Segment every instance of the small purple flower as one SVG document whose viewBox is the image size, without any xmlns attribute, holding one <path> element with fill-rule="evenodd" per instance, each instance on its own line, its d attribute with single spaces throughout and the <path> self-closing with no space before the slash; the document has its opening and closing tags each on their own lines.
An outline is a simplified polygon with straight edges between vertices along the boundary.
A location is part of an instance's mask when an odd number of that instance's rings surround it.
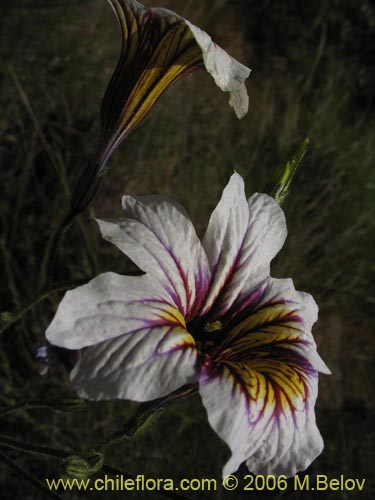
<svg viewBox="0 0 375 500">
<path fill-rule="evenodd" d="M 94 400 L 123 399 L 146 401 L 162 397 L 186 384 L 197 383 L 211 426 L 230 448 L 232 455 L 223 470 L 224 476 L 237 470 L 243 461 L 254 474 L 293 474 L 307 468 L 323 449 L 323 442 L 315 421 L 314 407 L 318 390 L 318 372 L 330 373 L 317 352 L 311 330 L 319 309 L 310 294 L 296 291 L 291 279 L 275 279 L 270 276 L 270 263 L 284 243 L 287 232 L 283 210 L 270 196 L 256 193 L 247 201 L 242 178 L 234 173 L 211 217 L 202 243 L 198 238 L 185 210 L 175 202 L 159 196 L 137 197 L 123 196 L 124 219 L 98 220 L 103 237 L 114 244 L 134 261 L 146 274 L 138 277 L 122 276 L 112 273 L 101 274 L 86 285 L 66 293 L 46 334 L 51 343 L 69 349 L 82 349 L 82 357 L 71 373 L 72 386 L 81 397 Z"/>
<path fill-rule="evenodd" d="M 43 376 L 46 375 L 51 367 L 58 364 L 60 362 L 70 371 L 80 359 L 80 352 L 78 351 L 65 349 L 55 346 L 51 344 L 47 341 L 38 345 L 35 350 L 35 358 L 37 359 L 38 369 L 39 374 Z"/>
<path fill-rule="evenodd" d="M 47 342 L 40 344 L 36 347 L 35 352 L 35 357 L 37 360 L 38 369 L 38 373 L 42 376 L 46 375 L 48 373 L 49 369 L 56 359 L 53 352 L 56 348 L 52 346 Z"/>
</svg>

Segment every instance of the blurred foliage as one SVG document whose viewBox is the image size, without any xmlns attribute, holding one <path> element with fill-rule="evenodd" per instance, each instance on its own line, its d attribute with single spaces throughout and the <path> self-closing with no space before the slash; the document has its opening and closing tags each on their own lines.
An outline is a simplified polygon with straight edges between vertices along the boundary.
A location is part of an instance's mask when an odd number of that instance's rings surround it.
<svg viewBox="0 0 375 500">
<path fill-rule="evenodd" d="M 218 0 L 211 2 L 163 0 L 158 4 L 175 9 L 211 33 L 215 40 L 254 70 L 248 82 L 251 107 L 249 115 L 239 122 L 208 75 L 201 73 L 182 80 L 164 96 L 145 124 L 125 141 L 111 160 L 110 169 L 95 203 L 67 234 L 60 249 L 57 272 L 60 279 L 78 279 L 108 270 L 126 272 L 132 266 L 114 247 L 100 240 L 93 216 L 119 216 L 122 193 L 142 194 L 154 192 L 171 196 L 187 206 L 200 235 L 233 169 L 245 176 L 248 194 L 261 191 L 276 167 L 290 155 L 305 136 L 309 137 L 311 146 L 293 182 L 290 195 L 285 204 L 289 233 L 288 241 L 273 266 L 273 276 L 292 276 L 298 288 L 312 293 L 320 306 L 321 318 L 314 331 L 321 354 L 333 371 L 332 377 L 322 377 L 317 420 L 327 443 L 325 453 L 310 467 L 312 472 L 370 478 L 372 461 L 371 400 L 373 394 L 371 316 L 374 299 L 370 283 L 372 238 L 370 209 L 373 202 L 373 91 L 370 38 L 375 22 L 374 11 L 369 1 L 318 0 L 308 3 L 277 0 Z M 72 186 L 94 150 L 97 137 L 100 100 L 119 54 L 119 32 L 110 8 L 103 0 L 60 1 L 44 0 L 1 1 L 0 9 L 0 86 L 2 114 L 0 118 L 0 180 L 2 188 L 0 203 L 1 312 L 13 308 L 32 296 L 38 286 L 41 259 L 50 234 L 66 211 Z M 107 460 L 133 474 L 142 473 L 155 477 L 217 477 L 229 451 L 208 425 L 198 396 L 175 403 L 157 420 L 154 431 L 110 449 Z M 56 365 L 45 378 L 38 375 L 35 351 L 62 295 L 56 294 L 37 307 L 0 339 L 0 406 L 14 405 L 22 401 L 73 397 L 64 365 Z M 1 432 L 29 441 L 69 449 L 83 456 L 127 419 L 136 405 L 127 402 L 89 403 L 86 411 L 69 416 L 45 411 L 19 411 L 1 419 Z M 3 498 L 40 498 L 2 464 L 0 470 Z M 59 476 L 58 465 L 26 456 L 21 463 L 39 478 Z M 237 498 L 219 493 L 214 498 Z"/>
</svg>

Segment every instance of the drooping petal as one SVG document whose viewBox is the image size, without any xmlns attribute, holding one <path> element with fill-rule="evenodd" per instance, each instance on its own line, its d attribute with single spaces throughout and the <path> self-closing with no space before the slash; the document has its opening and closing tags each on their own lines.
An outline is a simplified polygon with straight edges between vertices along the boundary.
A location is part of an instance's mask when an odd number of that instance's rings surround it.
<svg viewBox="0 0 375 500">
<path fill-rule="evenodd" d="M 194 340 L 184 328 L 175 325 L 165 326 L 147 327 L 106 342 L 87 348 L 80 360 L 71 373 L 72 386 L 82 398 L 96 400 L 121 399 L 128 399 L 141 402 L 158 398 L 172 392 L 185 384 L 196 382 L 197 378 L 196 360 L 197 356 Z"/>
<path fill-rule="evenodd" d="M 231 92 L 229 102 L 230 106 L 234 109 L 236 114 L 238 118 L 244 117 L 247 113 L 249 105 L 249 96 L 248 96 L 245 84 L 242 84 L 239 89 L 233 90 Z"/>
<path fill-rule="evenodd" d="M 205 311 L 209 311 L 214 306 L 212 313 L 220 316 L 226 312 L 240 295 L 248 295 L 251 290 L 257 287 L 269 276 L 270 263 L 281 248 L 285 240 L 287 232 L 283 211 L 271 197 L 261 194 L 255 194 L 247 201 L 245 196 L 243 179 L 235 172 L 224 190 L 220 201 L 212 214 L 203 242 L 213 274 L 213 278 L 205 306 Z"/>
<path fill-rule="evenodd" d="M 222 342 L 201 365 L 200 390 L 211 426 L 229 446 L 233 455 L 224 468 L 224 476 L 233 472 L 246 460 L 251 472 L 262 474 L 282 474 L 291 475 L 306 468 L 322 450 L 322 440 L 315 423 L 314 408 L 317 392 L 318 371 L 329 374 L 328 369 L 317 353 L 311 333 L 311 327 L 317 316 L 317 307 L 310 295 L 295 291 L 291 280 L 270 280 L 258 293 L 256 300 L 248 300 L 247 305 L 241 309 L 225 327 L 227 331 Z"/>
<path fill-rule="evenodd" d="M 85 285 L 67 292 L 60 303 L 54 318 L 46 332 L 46 337 L 52 344 L 69 349 L 79 349 L 89 346 L 152 326 L 176 324 L 184 326 L 184 320 L 181 315 L 174 307 L 168 296 L 154 279 L 146 275 L 137 277 L 122 276 L 114 273 L 104 273 L 95 278 Z"/>
<path fill-rule="evenodd" d="M 230 101 L 238 117 L 245 116 L 248 106 L 248 100 L 244 82 L 249 75 L 250 70 L 231 57 L 222 49 L 213 43 L 207 34 L 173 12 L 166 9 L 147 9 L 135 0 L 108 0 L 114 11 L 119 22 L 122 34 L 122 49 L 119 61 L 103 99 L 101 114 L 101 138 L 97 161 L 98 167 L 102 169 L 113 151 L 130 131 L 137 128 L 162 94 L 183 75 L 206 68 L 221 89 L 232 93 Z"/>
<path fill-rule="evenodd" d="M 230 103 L 239 119 L 243 118 L 247 114 L 249 101 L 248 96 L 244 82 L 248 77 L 251 70 L 232 57 L 214 42 L 208 34 L 185 19 L 185 21 L 202 51 L 204 64 L 207 70 L 211 75 L 220 89 L 226 92 L 230 92 Z"/>
<path fill-rule="evenodd" d="M 160 285 L 169 296 L 169 300 L 175 305 L 187 321 L 197 313 L 201 306 L 206 295 L 210 279 L 210 271 L 204 250 L 196 234 L 193 226 L 184 209 L 178 204 L 160 196 L 139 197 L 123 196 L 123 207 L 125 218 L 112 220 L 98 221 L 103 237 L 114 244 L 127 255 L 143 270 L 159 281 Z"/>
</svg>

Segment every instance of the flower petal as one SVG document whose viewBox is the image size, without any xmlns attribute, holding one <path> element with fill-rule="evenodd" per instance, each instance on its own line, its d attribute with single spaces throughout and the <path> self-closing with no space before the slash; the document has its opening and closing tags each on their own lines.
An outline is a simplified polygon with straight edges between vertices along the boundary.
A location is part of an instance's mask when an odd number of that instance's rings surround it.
<svg viewBox="0 0 375 500">
<path fill-rule="evenodd" d="M 273 307 L 278 304 L 282 303 L 288 312 L 288 320 L 296 321 L 293 326 L 298 332 L 298 338 L 303 341 L 303 354 L 310 364 L 312 368 L 318 372 L 328 375 L 332 373 L 317 352 L 315 342 L 312 333 L 312 326 L 317 321 L 318 315 L 318 307 L 313 297 L 308 293 L 295 290 L 292 279 L 279 279 L 271 278 L 268 283 L 260 308 L 264 308 L 261 314 L 264 314 L 268 306 Z M 287 321 L 286 325 L 291 325 Z"/>
<path fill-rule="evenodd" d="M 261 289 L 253 292 L 248 300 L 242 305 L 237 303 L 238 310 L 224 326 L 226 333 L 221 344 L 214 349 L 201 365 L 200 390 L 212 426 L 231 448 L 232 456 L 224 469 L 224 475 L 234 472 L 245 459 L 252 473 L 259 473 L 292 475 L 306 468 L 322 449 L 322 440 L 315 424 L 314 409 L 317 393 L 318 371 L 329 373 L 328 369 L 319 356 L 311 332 L 311 327 L 317 316 L 317 307 L 311 296 L 295 291 L 292 280 L 270 279 Z"/>
<path fill-rule="evenodd" d="M 289 367 L 283 366 L 283 370 L 267 363 L 262 370 L 259 362 L 254 368 L 243 365 L 224 365 L 215 372 L 207 372 L 202 375 L 200 382 L 200 392 L 207 411 L 209 423 L 218 434 L 230 447 L 232 455 L 223 470 L 223 476 L 234 473 L 245 460 L 252 474 L 283 474 L 290 476 L 307 468 L 323 449 L 323 442 L 315 423 L 314 408 L 317 392 L 317 374 L 304 375 L 302 371 L 294 371 Z M 278 376 L 273 377 L 273 372 Z"/>
<path fill-rule="evenodd" d="M 116 68 L 104 96 L 101 111 L 101 138 L 96 161 L 96 165 L 99 171 L 103 169 L 111 154 L 129 132 L 139 126 L 159 98 L 173 83 L 186 74 L 206 68 L 220 88 L 231 93 L 230 103 L 239 118 L 247 114 L 248 100 L 244 81 L 249 76 L 250 70 L 230 56 L 222 49 L 213 43 L 208 35 L 172 11 L 160 8 L 146 8 L 135 0 L 108 0 L 119 22 L 122 34 L 122 51 Z"/>
<path fill-rule="evenodd" d="M 203 246 L 207 255 L 213 275 L 209 293 L 205 303 L 205 311 L 210 310 L 213 304 L 226 282 L 236 259 L 246 233 L 249 217 L 247 204 L 244 189 L 243 178 L 236 173 L 232 175 L 228 184 L 224 190 L 220 201 L 211 216 L 207 230 L 203 240 Z"/>
<path fill-rule="evenodd" d="M 147 401 L 161 397 L 173 391 L 186 384 L 196 382 L 197 378 L 196 363 L 197 356 L 194 340 L 185 329 L 177 326 L 160 326 L 162 327 L 145 328 L 86 349 L 81 359 L 71 373 L 72 386 L 82 398 L 96 400 L 121 399 L 129 399 L 137 401 Z"/>
<path fill-rule="evenodd" d="M 164 91 L 183 75 L 203 68 L 202 55 L 187 27 L 177 15 L 164 9 L 148 9 L 135 0 L 108 0 L 114 11 L 119 22 L 122 34 L 122 51 L 116 68 L 103 99 L 101 111 L 101 143 L 98 162 L 102 169 L 112 152 L 130 131 L 138 127 Z"/>
<path fill-rule="evenodd" d="M 243 118 L 247 113 L 249 106 L 249 97 L 247 93 L 246 86 L 243 84 L 239 89 L 231 91 L 229 102 L 230 105 L 234 110 L 236 114 L 239 119 Z"/>
<path fill-rule="evenodd" d="M 118 275 L 114 273 L 104 273 L 95 278 L 85 285 L 67 292 L 60 303 L 54 318 L 46 332 L 46 337 L 52 344 L 69 349 L 79 349 L 89 346 L 147 327 L 161 325 L 179 325 L 184 326 L 184 319 L 174 307 L 167 295 L 154 279 L 148 276 L 131 277 Z"/>
<path fill-rule="evenodd" d="M 236 299 L 240 296 L 249 294 L 251 290 L 258 286 L 269 276 L 270 262 L 282 247 L 287 234 L 284 213 L 272 198 L 263 194 L 256 194 L 246 201 L 242 176 L 234 173 L 223 193 L 222 198 L 212 214 L 203 242 L 209 260 L 213 275 L 211 287 L 205 305 L 205 311 L 209 311 L 215 302 L 212 314 L 220 316 L 230 308 Z"/>
<path fill-rule="evenodd" d="M 267 344 L 270 351 L 282 341 L 288 340 L 287 350 L 294 353 L 298 356 L 303 356 L 311 369 L 321 373 L 330 374 L 331 372 L 316 351 L 316 345 L 311 331 L 313 323 L 317 320 L 318 308 L 312 296 L 308 293 L 296 291 L 292 279 L 281 279 L 269 278 L 260 288 L 255 290 L 250 294 L 235 302 L 229 314 L 230 321 L 223 319 L 227 333 L 222 343 L 217 349 L 221 357 L 225 356 L 225 351 L 234 352 L 236 356 L 253 356 L 253 349 L 260 345 L 264 348 Z"/>
<path fill-rule="evenodd" d="M 295 475 L 297 472 L 306 470 L 310 465 L 320 454 L 324 447 L 323 440 L 316 423 L 314 408 L 318 390 L 318 376 L 309 379 L 309 393 L 310 399 L 304 411 L 297 411 L 292 415 L 281 413 L 278 418 L 278 425 L 268 442 L 265 441 L 262 446 L 246 463 L 250 471 L 256 474 L 268 475 L 272 473 L 276 475 L 285 475 L 289 477 Z"/>
<path fill-rule="evenodd" d="M 205 32 L 185 19 L 186 24 L 190 29 L 203 54 L 203 59 L 206 69 L 214 79 L 216 84 L 223 91 L 231 93 L 230 99 L 230 103 L 239 119 L 243 118 L 246 114 L 248 110 L 248 96 L 244 82 L 249 77 L 251 70 L 232 57 L 218 45 L 214 43 L 209 35 Z"/>
<path fill-rule="evenodd" d="M 187 321 L 197 313 L 206 295 L 210 279 L 210 271 L 205 253 L 192 224 L 183 208 L 178 204 L 160 196 L 139 197 L 123 196 L 124 219 L 98 221 L 103 237 L 114 244 L 127 255 L 143 270 L 158 280 L 174 304 Z"/>
</svg>

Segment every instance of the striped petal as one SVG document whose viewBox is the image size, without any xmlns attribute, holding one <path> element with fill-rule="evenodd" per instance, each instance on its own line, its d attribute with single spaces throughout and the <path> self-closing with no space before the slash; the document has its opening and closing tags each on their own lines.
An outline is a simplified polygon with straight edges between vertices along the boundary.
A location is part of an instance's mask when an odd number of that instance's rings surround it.
<svg viewBox="0 0 375 500">
<path fill-rule="evenodd" d="M 324 447 L 323 440 L 316 423 L 314 408 L 318 392 L 318 376 L 311 375 L 305 381 L 308 399 L 305 404 L 305 407 L 303 411 L 296 410 L 291 412 L 285 411 L 279 413 L 278 418 L 278 425 L 273 427 L 269 439 L 265 439 L 259 448 L 246 462 L 249 470 L 255 474 L 269 475 L 270 474 L 292 476 L 299 472 L 307 469 L 311 464 L 320 454 Z"/>
<path fill-rule="evenodd" d="M 175 82 L 184 75 L 206 68 L 220 88 L 231 93 L 230 103 L 238 117 L 245 116 L 248 106 L 248 100 L 244 82 L 249 75 L 250 70 L 231 57 L 222 49 L 213 43 L 207 34 L 173 12 L 165 9 L 148 9 L 135 0 L 108 0 L 114 11 L 119 22 L 122 34 L 122 51 L 117 66 L 104 96 L 101 111 L 101 140 L 96 162 L 100 171 L 104 167 L 110 155 L 130 131 L 138 127 L 162 94 Z"/>
<path fill-rule="evenodd" d="M 248 304 L 226 327 L 228 331 L 222 343 L 201 363 L 200 390 L 211 426 L 230 447 L 232 456 L 224 468 L 224 476 L 234 472 L 245 460 L 251 472 L 263 474 L 281 474 L 292 475 L 308 466 L 322 450 L 322 440 L 315 423 L 314 409 L 317 393 L 318 371 L 329 373 L 328 369 L 317 353 L 311 333 L 311 326 L 317 315 L 317 308 L 310 296 L 295 291 L 291 280 L 270 280 L 259 293 L 256 300 Z"/>
<path fill-rule="evenodd" d="M 83 397 L 94 400 L 120 398 L 142 401 L 160 397 L 185 384 L 196 381 L 196 350 L 194 340 L 186 330 L 184 318 L 171 302 L 168 295 L 151 276 L 130 277 L 107 273 L 99 276 L 86 285 L 66 293 L 45 335 L 52 344 L 71 349 L 82 349 L 80 359 L 71 373 L 72 387 Z"/>
<path fill-rule="evenodd" d="M 146 327 L 139 330 L 85 349 L 80 360 L 71 373 L 72 388 L 83 398 L 94 400 L 127 399 L 141 402 L 156 399 L 164 396 L 183 386 L 197 381 L 197 371 L 196 367 L 197 355 L 194 341 L 186 329 L 176 324 L 171 323 L 167 326 Z"/>
<path fill-rule="evenodd" d="M 316 345 L 311 330 L 318 317 L 318 307 L 312 296 L 305 292 L 295 291 L 292 279 L 283 279 L 267 278 L 260 287 L 248 292 L 247 296 L 242 295 L 235 301 L 231 310 L 222 320 L 228 333 L 220 347 L 221 349 L 231 345 L 239 339 L 244 338 L 250 342 L 249 331 L 254 339 L 254 333 L 269 334 L 281 333 L 287 330 L 289 334 L 294 334 L 298 338 L 298 342 L 303 341 L 303 352 L 308 358 L 314 369 L 319 372 L 329 374 L 329 370 L 316 351 Z"/>
<path fill-rule="evenodd" d="M 60 303 L 53 320 L 46 331 L 46 337 L 53 344 L 63 348 L 72 349 L 80 349 L 148 327 L 173 324 L 184 325 L 184 320 L 179 312 L 175 308 L 167 293 L 148 275 L 136 277 L 123 276 L 113 273 L 104 273 L 95 278 L 85 285 L 67 292 Z"/>
<path fill-rule="evenodd" d="M 205 306 L 205 310 L 215 317 L 219 317 L 229 310 L 234 303 L 244 297 L 249 297 L 251 290 L 260 286 L 263 281 L 269 277 L 271 261 L 282 247 L 287 235 L 285 217 L 281 208 L 271 197 L 263 194 L 255 194 L 247 202 L 242 177 L 235 173 L 224 190 L 220 201 L 212 214 L 203 242 L 210 264 L 213 275 L 212 282 Z"/>
<path fill-rule="evenodd" d="M 250 471 L 255 474 L 283 474 L 290 476 L 307 468 L 323 449 L 323 442 L 315 422 L 314 408 L 317 392 L 318 379 L 316 374 L 305 375 L 303 371 L 290 368 L 285 364 L 282 371 L 280 365 L 257 362 L 254 367 L 237 364 L 223 365 L 213 373 L 201 375 L 200 384 L 200 393 L 207 411 L 209 423 L 217 433 L 230 447 L 232 455 L 223 470 L 223 476 L 234 473 L 245 460 Z M 273 378 L 273 372 L 279 375 Z"/>
<path fill-rule="evenodd" d="M 160 287 L 167 293 L 169 299 L 184 317 L 188 321 L 196 315 L 204 300 L 207 292 L 210 280 L 210 271 L 204 250 L 195 232 L 194 228 L 183 207 L 166 198 L 158 196 L 135 197 L 123 196 L 123 207 L 125 218 L 112 220 L 98 221 L 103 237 L 114 244 L 127 255 L 144 271 L 150 274 L 160 283 Z"/>
</svg>

